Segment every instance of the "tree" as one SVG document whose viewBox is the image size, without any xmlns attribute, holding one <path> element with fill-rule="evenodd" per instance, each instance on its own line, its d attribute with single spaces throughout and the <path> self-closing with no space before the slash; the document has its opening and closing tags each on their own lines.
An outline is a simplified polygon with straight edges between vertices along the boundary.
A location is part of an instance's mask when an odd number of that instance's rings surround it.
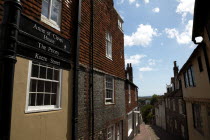
<svg viewBox="0 0 210 140">
<path fill-rule="evenodd" d="M 158 95 L 154 94 L 151 99 L 151 105 L 153 105 L 154 107 L 154 105 L 158 100 Z"/>
<path fill-rule="evenodd" d="M 153 117 L 153 115 L 151 111 L 153 108 L 153 106 L 151 105 L 146 105 L 142 107 L 141 110 L 143 119 L 145 123 L 147 123 L 151 122 L 151 121 Z"/>
</svg>

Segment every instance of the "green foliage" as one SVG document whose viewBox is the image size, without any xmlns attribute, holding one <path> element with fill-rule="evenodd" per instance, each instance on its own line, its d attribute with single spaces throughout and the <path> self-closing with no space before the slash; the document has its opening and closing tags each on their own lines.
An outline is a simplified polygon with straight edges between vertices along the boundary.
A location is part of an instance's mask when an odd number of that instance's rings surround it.
<svg viewBox="0 0 210 140">
<path fill-rule="evenodd" d="M 153 108 L 153 106 L 151 105 L 146 105 L 142 107 L 141 110 L 143 119 L 145 123 L 147 123 L 151 122 L 152 119 L 154 115 L 153 115 L 151 111 Z"/>
<path fill-rule="evenodd" d="M 151 99 L 151 105 L 154 105 L 158 100 L 158 95 L 154 94 Z"/>
</svg>

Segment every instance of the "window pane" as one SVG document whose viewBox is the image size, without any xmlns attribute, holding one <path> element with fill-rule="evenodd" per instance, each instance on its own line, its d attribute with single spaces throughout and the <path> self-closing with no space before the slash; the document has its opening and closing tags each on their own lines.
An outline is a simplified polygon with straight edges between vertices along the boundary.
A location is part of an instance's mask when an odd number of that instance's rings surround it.
<svg viewBox="0 0 210 140">
<path fill-rule="evenodd" d="M 47 79 L 46 78 L 46 67 L 44 67 L 40 66 L 40 74 L 39 78 Z"/>
<path fill-rule="evenodd" d="M 188 69 L 189 82 L 189 86 L 193 86 L 192 79 L 191 71 L 192 70 Z"/>
<path fill-rule="evenodd" d="M 37 82 L 37 80 L 31 80 L 30 83 L 30 90 L 28 91 L 32 92 L 36 92 Z"/>
<path fill-rule="evenodd" d="M 58 23 L 58 18 L 59 10 L 57 8 L 53 7 L 52 6 L 51 13 L 51 19 L 57 23 Z"/>
<path fill-rule="evenodd" d="M 45 81 L 45 92 L 51 92 L 51 85 L 52 83 L 48 81 Z"/>
<path fill-rule="evenodd" d="M 30 93 L 29 96 L 29 106 L 35 106 L 36 94 L 34 93 Z"/>
<path fill-rule="evenodd" d="M 53 7 L 54 7 L 58 9 L 60 8 L 61 4 L 60 0 L 53 0 L 52 3 Z"/>
<path fill-rule="evenodd" d="M 51 97 L 51 105 L 56 105 L 56 94 L 52 94 Z"/>
<path fill-rule="evenodd" d="M 38 83 L 37 92 L 44 92 L 44 81 L 40 80 L 38 80 Z"/>
<path fill-rule="evenodd" d="M 33 63 L 32 68 L 32 72 L 31 77 L 38 77 L 39 70 L 39 66 L 38 65 L 34 65 Z"/>
<path fill-rule="evenodd" d="M 191 71 L 192 75 L 193 86 L 196 86 L 195 75 L 194 76 L 194 71 L 193 67 L 191 67 Z"/>
<path fill-rule="evenodd" d="M 59 70 L 54 70 L 54 80 L 59 81 Z"/>
<path fill-rule="evenodd" d="M 48 79 L 52 80 L 53 78 L 52 79 L 53 75 L 53 69 L 48 68 L 47 71 L 47 79 Z"/>
<path fill-rule="evenodd" d="M 43 105 L 43 100 L 44 94 L 40 93 L 38 93 L 37 96 L 37 104 L 36 105 L 38 106 Z"/>
<path fill-rule="evenodd" d="M 53 82 L 52 85 L 52 93 L 57 93 L 58 85 L 58 83 Z"/>
<path fill-rule="evenodd" d="M 50 96 L 52 95 L 49 94 L 45 94 L 44 103 L 44 105 L 50 105 L 50 99 L 51 101 L 50 97 L 51 98 Z"/>
<path fill-rule="evenodd" d="M 46 16 L 44 17 L 49 17 L 49 0 L 42 0 L 42 15 Z"/>
</svg>

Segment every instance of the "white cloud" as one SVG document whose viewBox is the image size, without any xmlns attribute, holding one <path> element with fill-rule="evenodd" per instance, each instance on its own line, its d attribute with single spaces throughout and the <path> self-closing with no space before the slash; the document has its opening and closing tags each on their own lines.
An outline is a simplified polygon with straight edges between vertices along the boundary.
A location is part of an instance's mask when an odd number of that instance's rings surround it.
<svg viewBox="0 0 210 140">
<path fill-rule="evenodd" d="M 156 65 L 156 60 L 154 59 L 149 59 L 148 62 L 148 64 L 152 66 L 152 65 Z"/>
<path fill-rule="evenodd" d="M 140 70 L 138 71 L 144 72 L 149 71 L 153 71 L 153 68 L 149 67 L 143 67 L 138 69 Z"/>
<path fill-rule="evenodd" d="M 136 4 L 137 9 L 140 5 L 139 3 L 136 3 Z"/>
<path fill-rule="evenodd" d="M 141 46 L 145 47 L 149 45 L 151 42 L 154 36 L 158 36 L 158 32 L 157 29 L 151 27 L 153 26 L 149 25 L 140 24 L 138 27 L 136 32 L 132 33 L 132 35 L 131 36 L 127 35 L 124 36 L 125 43 L 123 44 L 126 46 Z"/>
<path fill-rule="evenodd" d="M 186 19 L 186 17 L 188 13 L 192 15 L 193 15 L 194 10 L 194 6 L 195 0 L 177 0 L 179 3 L 177 7 L 176 12 L 177 13 L 182 15 L 182 21 L 185 21 Z"/>
<path fill-rule="evenodd" d="M 157 7 L 151 10 L 155 13 L 159 13 L 160 11 L 161 10 Z"/>
<path fill-rule="evenodd" d="M 129 0 L 129 2 L 130 4 L 135 2 L 137 0 Z"/>
<path fill-rule="evenodd" d="M 140 63 L 142 58 L 146 57 L 146 55 L 143 55 L 137 54 L 129 57 L 125 56 L 125 64 L 130 63 L 132 63 L 132 65 L 136 65 Z"/>
<path fill-rule="evenodd" d="M 180 33 L 177 29 L 173 28 L 172 29 L 168 28 L 165 29 L 165 31 L 167 35 L 168 38 L 176 38 L 176 40 L 178 43 L 179 44 L 189 44 L 191 41 L 192 32 L 193 20 L 189 20 L 187 25 L 185 27 L 184 31 Z"/>
<path fill-rule="evenodd" d="M 146 4 L 149 3 L 149 0 L 144 0 L 144 1 Z"/>
<path fill-rule="evenodd" d="M 124 0 L 117 0 L 117 4 L 123 4 L 124 2 Z"/>
</svg>

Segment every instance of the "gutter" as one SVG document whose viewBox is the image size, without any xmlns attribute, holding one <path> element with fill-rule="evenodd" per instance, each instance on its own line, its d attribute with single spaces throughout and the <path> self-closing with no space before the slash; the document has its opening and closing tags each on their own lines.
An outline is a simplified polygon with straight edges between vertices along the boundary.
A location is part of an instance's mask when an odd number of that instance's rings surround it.
<svg viewBox="0 0 210 140">
<path fill-rule="evenodd" d="M 77 31 L 77 40 L 76 47 L 77 45 L 76 50 L 75 60 L 74 73 L 74 81 L 73 98 L 73 102 L 72 107 L 73 105 L 73 109 L 72 118 L 73 116 L 72 122 L 73 120 L 72 138 L 73 140 L 77 140 L 78 138 L 78 94 L 79 90 L 78 86 L 79 72 L 79 57 L 80 51 L 79 53 L 80 47 L 80 32 L 81 28 L 80 30 L 81 22 L 81 6 L 82 0 L 78 0 L 78 14 Z"/>
</svg>

